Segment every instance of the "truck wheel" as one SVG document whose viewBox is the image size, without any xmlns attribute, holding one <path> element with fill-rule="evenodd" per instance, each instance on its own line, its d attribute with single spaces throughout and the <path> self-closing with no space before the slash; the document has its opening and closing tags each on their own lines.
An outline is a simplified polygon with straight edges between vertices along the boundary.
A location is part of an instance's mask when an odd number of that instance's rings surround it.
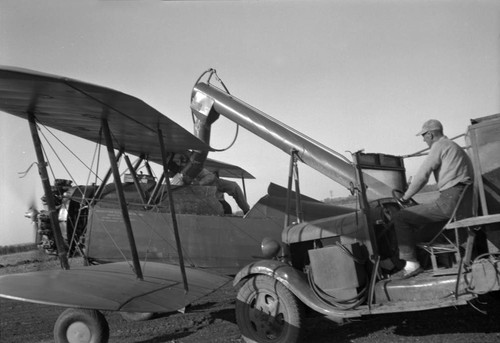
<svg viewBox="0 0 500 343">
<path fill-rule="evenodd" d="M 78 309 L 68 308 L 58 318 L 54 326 L 54 338 L 56 343 L 107 343 L 109 338 L 109 326 L 103 314 L 96 310 Z"/>
<path fill-rule="evenodd" d="M 119 312 L 123 319 L 130 322 L 145 321 L 149 320 L 153 318 L 155 314 L 154 312 L 144 312 L 146 313 L 138 312 Z"/>
<path fill-rule="evenodd" d="M 294 343 L 300 341 L 300 334 L 303 315 L 303 307 L 299 300 L 282 284 L 276 280 L 266 275 L 258 275 L 249 279 L 240 289 L 237 296 L 236 307 L 236 320 L 245 342 L 250 343 L 258 342 L 261 343 L 271 342 L 276 343 Z"/>
</svg>

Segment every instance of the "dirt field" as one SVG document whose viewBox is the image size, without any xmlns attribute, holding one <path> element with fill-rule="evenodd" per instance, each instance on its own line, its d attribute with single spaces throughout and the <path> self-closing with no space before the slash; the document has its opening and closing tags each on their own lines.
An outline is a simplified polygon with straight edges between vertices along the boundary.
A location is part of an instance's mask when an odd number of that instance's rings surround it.
<svg viewBox="0 0 500 343">
<path fill-rule="evenodd" d="M 478 307 L 489 314 L 483 314 L 469 306 L 420 312 L 373 316 L 354 321 L 348 324 L 339 326 L 321 318 L 308 318 L 306 324 L 306 342 L 334 343 L 431 342 L 455 342 L 460 343 L 481 342 L 500 342 L 500 295 L 494 294 L 481 298 L 481 303 L 474 303 Z M 234 315 L 234 305 L 235 291 L 229 284 L 218 291 L 195 303 L 186 314 L 175 313 L 145 322 L 127 322 L 118 313 L 106 313 L 110 328 L 110 343 L 145 343 L 174 342 L 179 343 L 208 342 L 217 343 L 242 342 Z M 0 299 L 0 343 L 28 343 L 33 342 L 48 343 L 53 341 L 52 335 L 53 325 L 63 309 L 54 307 Z M 11 255 L 0 256 L 0 275 L 17 272 L 23 272 L 58 267 L 58 261 L 36 252 L 30 252 Z"/>
</svg>

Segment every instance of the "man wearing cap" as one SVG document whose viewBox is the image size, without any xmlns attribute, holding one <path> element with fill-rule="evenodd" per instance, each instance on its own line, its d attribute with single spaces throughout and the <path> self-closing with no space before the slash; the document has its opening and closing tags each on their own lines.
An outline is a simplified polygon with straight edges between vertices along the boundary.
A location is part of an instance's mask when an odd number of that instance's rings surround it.
<svg viewBox="0 0 500 343">
<path fill-rule="evenodd" d="M 465 151 L 457 144 L 443 135 L 443 126 L 438 120 L 432 119 L 424 123 L 422 129 L 417 135 L 421 135 L 430 148 L 428 156 L 414 177 L 413 180 L 404 194 L 400 199 L 401 203 L 406 203 L 428 183 L 431 173 L 435 177 L 440 194 L 438 199 L 434 203 L 421 204 L 403 209 L 395 215 L 394 221 L 398 242 L 400 259 L 407 261 L 401 275 L 405 278 L 413 276 L 423 271 L 416 257 L 416 240 L 417 232 L 423 225 L 432 223 L 445 221 L 450 218 L 464 188 L 473 182 L 473 170 L 471 161 Z"/>
</svg>

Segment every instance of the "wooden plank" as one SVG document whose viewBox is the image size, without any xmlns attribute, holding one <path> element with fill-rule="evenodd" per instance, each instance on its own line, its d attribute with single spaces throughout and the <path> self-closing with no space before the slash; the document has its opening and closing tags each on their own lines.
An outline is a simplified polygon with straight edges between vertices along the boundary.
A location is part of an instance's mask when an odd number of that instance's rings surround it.
<svg viewBox="0 0 500 343">
<path fill-rule="evenodd" d="M 450 223 L 445 226 L 445 229 L 450 229 L 470 227 L 480 226 L 490 224 L 496 223 L 500 223 L 500 214 L 492 214 L 494 215 L 490 215 L 474 217 L 468 218 L 453 222 Z"/>
</svg>

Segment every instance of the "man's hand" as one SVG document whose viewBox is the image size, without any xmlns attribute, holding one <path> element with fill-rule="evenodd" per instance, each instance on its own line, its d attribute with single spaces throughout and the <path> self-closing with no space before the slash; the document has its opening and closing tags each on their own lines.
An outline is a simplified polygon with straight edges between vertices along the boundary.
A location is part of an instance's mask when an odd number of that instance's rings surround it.
<svg viewBox="0 0 500 343">
<path fill-rule="evenodd" d="M 404 196 L 403 196 L 398 199 L 399 205 L 403 208 L 411 207 L 413 205 L 412 201 L 409 200 L 411 199 L 405 199 Z"/>
</svg>

